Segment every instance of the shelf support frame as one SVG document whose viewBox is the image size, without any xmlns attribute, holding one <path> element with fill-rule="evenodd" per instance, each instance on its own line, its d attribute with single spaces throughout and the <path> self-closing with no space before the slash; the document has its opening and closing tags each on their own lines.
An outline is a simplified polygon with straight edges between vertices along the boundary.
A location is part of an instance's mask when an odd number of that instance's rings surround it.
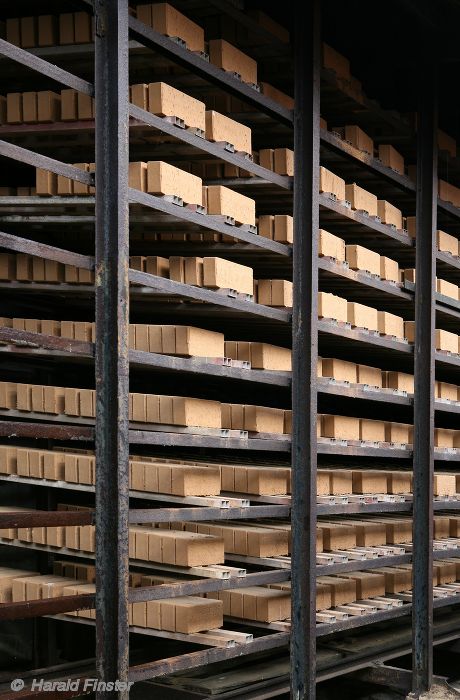
<svg viewBox="0 0 460 700">
<path fill-rule="evenodd" d="M 129 311 L 129 221 L 128 188 L 129 137 L 128 86 L 128 0 L 94 0 L 95 20 L 96 174 L 96 254 L 95 277 L 96 332 L 95 355 L 96 393 L 96 421 L 95 438 L 96 460 L 96 666 L 98 680 L 127 682 L 129 661 L 128 593 L 129 437 L 128 408 L 129 376 L 128 345 Z M 128 691 L 101 692 L 95 695 L 100 700 L 111 697 L 127 700 Z"/>
<path fill-rule="evenodd" d="M 431 689 L 433 673 L 433 588 L 432 579 L 433 557 L 433 486 L 434 464 L 434 391 L 435 369 L 435 325 L 436 317 L 435 302 L 437 195 L 437 66 L 432 53 L 420 57 L 419 68 L 420 84 L 418 93 L 416 220 L 416 277 L 415 298 L 414 397 L 413 492 L 413 600 L 412 623 L 413 648 L 412 657 L 412 689 L 415 697 Z M 424 53 L 430 43 L 421 42 Z"/>
<path fill-rule="evenodd" d="M 314 700 L 316 691 L 316 535 L 317 505 L 316 496 L 317 446 L 316 432 L 317 416 L 317 366 L 318 344 L 317 304 L 318 282 L 319 179 L 320 113 L 320 0 L 311 0 L 296 21 L 296 36 L 294 58 L 295 90 L 294 133 L 295 172 L 294 183 L 294 240 L 293 263 L 294 296 L 293 305 L 293 381 L 292 404 L 293 413 L 292 450 L 293 493 L 292 498 L 292 558 L 291 697 L 297 700 Z"/>
</svg>

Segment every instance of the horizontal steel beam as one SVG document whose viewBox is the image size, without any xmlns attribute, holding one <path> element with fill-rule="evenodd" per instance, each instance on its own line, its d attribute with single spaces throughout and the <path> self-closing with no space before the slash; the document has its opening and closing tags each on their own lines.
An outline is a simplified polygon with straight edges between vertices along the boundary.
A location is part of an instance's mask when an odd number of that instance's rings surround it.
<svg viewBox="0 0 460 700">
<path fill-rule="evenodd" d="M 195 595 L 207 592 L 222 590 L 245 588 L 249 586 L 263 585 L 271 583 L 285 582 L 290 580 L 290 572 L 285 570 L 268 571 L 249 573 L 243 577 L 227 579 L 200 579 L 193 581 L 182 581 L 175 583 L 145 587 L 131 588 L 129 594 L 129 602 L 140 602 L 152 600 L 159 600 L 189 595 Z"/>
<path fill-rule="evenodd" d="M 0 231 L 0 247 L 17 252 L 24 253 L 39 257 L 90 270 L 94 270 L 94 257 L 83 255 L 62 249 L 29 239 L 24 238 Z"/>
<path fill-rule="evenodd" d="M 193 358 L 185 358 L 134 350 L 130 350 L 129 355 L 131 369 L 160 369 L 174 373 L 197 375 L 241 382 L 246 382 L 287 388 L 291 386 L 290 373 L 255 369 L 245 369 L 215 364 L 203 357 L 201 361 L 197 361 Z M 94 355 L 94 343 L 69 339 L 57 336 L 51 336 L 5 327 L 0 327 L 0 340 L 12 344 L 0 347 L 0 354 L 7 355 L 11 358 L 29 356 L 31 363 L 35 358 L 60 360 L 67 354 L 75 358 L 93 359 Z M 26 344 L 32 347 L 23 346 Z"/>
<path fill-rule="evenodd" d="M 287 324 L 290 320 L 290 311 L 266 306 L 252 302 L 228 297 L 206 288 L 196 287 L 153 275 L 129 268 L 129 282 L 156 290 L 160 293 L 179 296 L 228 308 L 232 310 L 263 317 Z M 65 264 L 70 264 L 87 269 L 94 269 L 94 258 L 90 256 L 84 256 L 52 246 L 39 243 L 5 233 L 0 233 L 0 246 L 13 250 L 24 252 L 43 258 L 56 260 Z"/>
<path fill-rule="evenodd" d="M 349 208 L 339 201 L 333 199 L 325 193 L 319 194 L 320 218 L 321 220 L 321 209 L 336 213 L 342 219 L 353 221 L 357 224 L 359 224 L 365 228 L 379 233 L 390 241 L 396 243 L 403 248 L 415 248 L 414 242 L 407 233 L 394 229 L 390 226 L 380 222 L 373 218 L 365 215 L 359 211 Z M 347 237 L 348 233 L 345 227 L 342 236 Z M 369 239 L 369 243 L 373 246 L 374 242 Z"/>
<path fill-rule="evenodd" d="M 8 421 L 0 420 L 0 437 L 16 438 L 17 437 L 39 439 L 70 440 L 75 440 L 90 441 L 94 440 L 94 428 L 90 426 L 62 425 L 42 423 L 44 424 L 16 421 Z"/>
<path fill-rule="evenodd" d="M 198 447 L 214 449 L 254 451 L 290 453 L 290 436 L 286 435 L 280 436 L 280 439 L 273 439 L 251 438 L 246 439 L 229 437 L 219 437 L 211 435 L 199 434 L 175 433 L 169 433 L 158 431 L 136 430 L 130 430 L 130 444 L 141 445 L 156 445 L 170 447 Z"/>
<path fill-rule="evenodd" d="M 267 169 L 237 153 L 233 153 L 218 145 L 204 138 L 199 137 L 185 129 L 179 128 L 170 122 L 147 111 L 131 103 L 129 106 L 130 116 L 139 121 L 175 138 L 180 141 L 194 147 L 199 150 L 236 166 L 242 168 L 267 181 L 277 185 L 284 189 L 292 189 L 292 180 L 288 177 Z"/>
<path fill-rule="evenodd" d="M 129 197 L 130 203 L 136 203 L 170 215 L 178 219 L 221 234 L 235 238 L 241 241 L 287 257 L 292 256 L 292 250 L 289 246 L 244 230 L 240 227 L 226 224 L 221 222 L 218 218 L 208 214 L 199 214 L 185 207 L 177 205 L 163 198 L 146 193 L 134 188 L 129 188 Z"/>
<path fill-rule="evenodd" d="M 94 608 L 95 602 L 95 595 L 89 594 L 84 594 L 80 595 L 64 596 L 61 597 L 9 603 L 0 603 L 0 620 L 4 621 L 9 620 L 15 620 L 39 617 L 50 614 L 56 614 L 85 609 L 90 609 Z M 31 572 L 32 577 L 35 572 Z"/>
<path fill-rule="evenodd" d="M 131 509 L 129 515 L 129 524 L 135 524 L 170 522 L 196 522 L 208 520 L 221 520 L 267 518 L 279 517 L 286 518 L 290 516 L 290 506 L 284 505 L 253 505 L 246 507 L 231 507 L 225 508 L 209 506 L 197 507 L 168 508 L 142 509 Z M 138 492 L 135 497 L 142 499 L 142 493 Z"/>
<path fill-rule="evenodd" d="M 253 585 L 260 585 L 288 581 L 290 577 L 289 571 L 268 571 L 253 573 L 237 579 L 200 579 L 192 581 L 181 581 L 177 583 L 135 588 L 129 588 L 129 603 L 161 600 L 214 591 L 241 588 Z M 81 595 L 65 596 L 9 603 L 0 603 L 0 620 L 16 620 L 94 608 L 95 604 L 95 594 L 82 594 Z"/>
<path fill-rule="evenodd" d="M 60 161 L 8 142 L 0 139 L 0 155 L 32 166 L 38 168 L 43 169 L 90 186 L 94 185 L 94 173 L 90 173 Z"/>
<path fill-rule="evenodd" d="M 286 324 L 290 322 L 291 315 L 290 311 L 273 307 L 265 306 L 254 302 L 237 299 L 221 294 L 213 290 L 202 287 L 197 287 L 147 273 L 135 270 L 130 268 L 129 273 L 129 282 L 154 289 L 156 289 L 161 294 L 177 296 L 182 296 L 190 299 L 220 306 L 236 311 L 264 318 Z"/>
<path fill-rule="evenodd" d="M 60 511 L 41 511 L 35 510 L 14 512 L 14 506 L 11 506 L 11 512 L 0 512 L 0 529 L 42 527 L 49 527 L 79 525 L 90 525 L 94 524 L 94 511 L 90 510 Z"/>
<path fill-rule="evenodd" d="M 22 354 L 32 349 L 31 360 L 36 356 L 40 350 L 51 351 L 55 351 L 59 353 L 59 358 L 64 353 L 80 356 L 84 356 L 89 358 L 94 356 L 94 344 L 88 342 L 70 339 L 58 336 L 50 336 L 39 333 L 34 333 L 8 327 L 0 327 L 0 340 L 6 342 L 17 343 L 21 343 L 18 348 L 18 353 Z M 33 348 L 25 347 L 21 344 L 31 344 Z M 44 354 L 43 357 L 50 357 L 50 354 Z M 6 348 L 1 347 L 0 353 Z"/>
<path fill-rule="evenodd" d="M 290 633 L 282 632 L 259 637 L 250 643 L 230 648 L 213 648 L 184 654 L 167 659 L 143 664 L 131 667 L 129 673 L 129 680 L 136 682 L 153 678 L 183 670 L 188 670 L 214 663 L 274 649 L 285 647 L 289 644 Z"/>
<path fill-rule="evenodd" d="M 90 96 L 94 96 L 94 86 L 90 83 L 68 72 L 49 62 L 42 59 L 34 54 L 4 40 L 0 38 L 0 54 L 18 63 L 58 82 L 68 87 Z"/>
</svg>

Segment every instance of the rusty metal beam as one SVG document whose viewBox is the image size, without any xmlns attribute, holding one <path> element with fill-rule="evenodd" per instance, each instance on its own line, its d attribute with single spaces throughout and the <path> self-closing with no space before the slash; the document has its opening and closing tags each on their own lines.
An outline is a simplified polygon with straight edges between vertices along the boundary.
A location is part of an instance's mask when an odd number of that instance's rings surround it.
<svg viewBox="0 0 460 700">
<path fill-rule="evenodd" d="M 95 278 L 96 324 L 95 362 L 96 382 L 96 630 L 96 666 L 99 679 L 105 681 L 127 681 L 129 660 L 128 607 L 128 575 L 129 443 L 128 410 L 129 382 L 128 341 L 129 311 L 129 285 L 128 278 L 129 256 L 128 154 L 128 0 L 95 0 L 96 188 L 96 261 Z M 122 691 L 115 693 L 97 692 L 98 700 L 111 697 L 127 698 L 127 692 Z"/>
</svg>

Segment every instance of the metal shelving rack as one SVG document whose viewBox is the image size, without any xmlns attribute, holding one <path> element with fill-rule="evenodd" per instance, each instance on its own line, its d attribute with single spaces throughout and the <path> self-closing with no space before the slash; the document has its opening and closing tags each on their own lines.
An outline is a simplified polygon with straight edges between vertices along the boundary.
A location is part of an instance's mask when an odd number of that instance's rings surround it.
<svg viewBox="0 0 460 700">
<path fill-rule="evenodd" d="M 54 511 L 9 515 L 0 513 L 0 528 L 96 523 L 97 594 L 0 606 L 0 620 L 56 615 L 96 606 L 96 666 L 100 678 L 141 681 L 254 653 L 290 647 L 292 693 L 295 698 L 315 698 L 317 654 L 317 638 L 412 615 L 414 672 L 413 689 L 417 693 L 429 687 L 432 679 L 433 610 L 456 603 L 455 596 L 432 600 L 431 561 L 455 555 L 455 548 L 433 551 L 432 512 L 460 510 L 460 503 L 433 500 L 432 480 L 435 459 L 438 465 L 459 461 L 456 453 L 433 451 L 434 416 L 455 420 L 460 406 L 434 401 L 434 367 L 453 380 L 459 376 L 460 360 L 434 351 L 434 320 L 447 329 L 457 328 L 460 305 L 436 294 L 433 285 L 436 267 L 452 280 L 460 279 L 460 262 L 435 249 L 436 212 L 446 227 L 458 225 L 460 210 L 436 198 L 436 75 L 428 60 L 423 73 L 417 146 L 418 186 L 319 126 L 320 104 L 334 117 L 356 106 L 330 73 L 321 69 L 320 1 L 312 0 L 296 23 L 298 36 L 293 54 L 296 108 L 293 113 L 129 15 L 127 0 L 80 2 L 95 14 L 95 46 L 57 47 L 25 51 L 0 39 L 0 55 L 51 80 L 96 98 L 96 121 L 48 126 L 0 126 L 0 155 L 96 187 L 95 197 L 0 197 L 0 247 L 96 271 L 96 287 L 46 284 L 0 283 L 5 301 L 46 303 L 51 310 L 69 301 L 86 310 L 95 300 L 96 344 L 0 328 L 0 357 L 19 368 L 26 362 L 50 372 L 61 366 L 72 369 L 96 367 L 96 420 L 52 420 L 49 416 L 0 412 L 0 437 L 96 444 L 96 488 L 2 476 L 3 483 L 96 494 L 94 511 Z M 175 225 L 229 234 L 225 224 L 128 187 L 129 145 L 133 154 L 165 154 L 168 146 L 142 145 L 142 135 L 153 130 L 174 137 L 185 155 L 198 152 L 246 169 L 256 177 L 222 182 L 257 198 L 260 211 L 273 213 L 270 207 L 294 213 L 294 249 L 236 228 L 230 229 L 237 245 L 200 244 L 200 251 L 239 260 L 294 280 L 293 312 L 269 308 L 129 269 L 129 228 Z M 289 565 L 259 560 L 259 569 L 239 578 L 190 580 L 161 586 L 128 589 L 128 524 L 287 517 L 291 516 L 293 549 Z M 166 659 L 129 663 L 128 603 L 285 581 L 292 579 L 292 624 L 256 624 L 258 636 L 246 646 L 202 649 Z M 258 111 L 245 113 L 246 120 L 282 128 L 283 143 L 294 142 L 296 179 L 280 176 L 175 126 L 128 103 L 129 61 L 144 61 L 148 48 L 202 80 L 249 103 Z M 413 512 L 414 543 L 401 554 L 368 561 L 365 569 L 413 561 L 415 571 L 413 600 L 393 609 L 332 623 L 316 623 L 316 576 L 359 569 L 361 562 L 317 564 L 315 537 L 318 516 Z M 153 431 L 128 423 L 128 379 L 130 370 L 149 377 L 206 378 L 220 389 L 263 390 L 287 407 L 292 390 L 293 438 L 264 439 Z M 263 460 L 266 454 L 286 465 L 292 459 L 293 498 L 233 500 L 226 508 L 128 491 L 129 445 L 212 452 L 224 459 L 233 456 Z M 278 338 L 293 345 L 293 374 L 247 370 L 128 350 L 128 309 L 131 302 L 141 309 L 151 303 L 157 312 L 198 323 L 206 314 L 224 329 L 239 327 L 245 337 Z M 414 465 L 414 501 L 329 504 L 317 503 L 316 470 L 323 460 L 349 460 Z M 338 444 L 316 439 L 317 407 L 334 403 L 338 411 L 397 411 L 416 427 L 413 450 Z M 365 301 L 418 322 L 414 346 L 317 319 L 317 288 Z M 396 287 L 317 256 L 319 222 L 351 243 L 370 233 L 368 247 L 417 266 L 417 286 Z M 360 183 L 417 216 L 417 248 L 411 238 L 319 194 L 319 161 L 344 177 L 359 173 Z M 415 396 L 390 395 L 317 379 L 318 347 L 373 361 L 415 372 Z M 42 152 L 65 153 L 68 132 L 84 139 L 85 147 L 95 148 L 96 177 L 34 150 L 37 135 L 50 137 L 39 144 Z M 85 233 L 95 230 L 95 257 L 33 240 L 48 225 L 59 240 L 66 226 L 78 224 Z M 414 139 L 409 125 L 368 99 L 360 105 L 364 121 L 381 124 L 402 139 Z M 261 36 L 267 33 L 230 1 L 212 0 L 208 4 Z M 94 85 L 51 63 L 55 58 L 74 66 L 82 56 L 95 62 Z M 3 541 L 4 545 L 50 553 L 46 546 Z M 285 52 L 285 47 L 270 36 L 273 51 Z M 247 556 L 227 560 L 254 567 Z M 178 314 L 177 300 L 188 302 L 182 315 Z M 178 253 L 187 254 L 187 244 L 177 244 Z M 72 557 L 92 558 L 72 550 Z M 319 665 L 318 679 L 328 677 Z M 161 245 L 150 245 L 161 255 Z"/>
</svg>

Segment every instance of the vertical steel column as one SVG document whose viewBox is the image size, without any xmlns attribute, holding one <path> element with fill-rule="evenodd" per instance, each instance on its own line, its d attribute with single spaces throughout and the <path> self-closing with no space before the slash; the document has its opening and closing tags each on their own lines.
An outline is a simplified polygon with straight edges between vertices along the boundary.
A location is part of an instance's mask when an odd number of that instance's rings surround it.
<svg viewBox="0 0 460 700">
<path fill-rule="evenodd" d="M 96 322 L 96 540 L 96 649 L 98 678 L 106 681 L 127 680 L 129 662 L 128 607 L 128 473 L 129 451 L 128 412 L 129 374 L 128 349 L 129 297 L 128 269 L 129 241 L 128 177 L 129 140 L 128 121 L 128 0 L 94 0 L 96 31 L 95 40 L 96 148 L 96 261 L 95 284 Z M 97 697 L 127 697 L 127 693 L 101 693 Z"/>
<path fill-rule="evenodd" d="M 292 396 L 293 418 L 292 447 L 293 490 L 292 503 L 292 607 L 291 646 L 291 687 L 293 700 L 314 699 L 316 690 L 316 523 L 317 517 L 316 496 L 317 448 L 316 431 L 317 409 L 317 357 L 318 353 L 317 324 L 319 196 L 320 50 L 320 0 L 311 0 L 303 12 L 296 16 L 296 38 L 294 52 L 295 90 L 294 138 L 295 160 L 294 201 L 294 244 L 293 267 L 294 294 L 293 309 L 293 391 Z"/>
<path fill-rule="evenodd" d="M 413 691 L 416 697 L 430 688 L 432 681 L 432 630 L 433 612 L 432 587 L 434 432 L 434 384 L 435 372 L 434 349 L 435 307 L 436 243 L 435 235 L 437 216 L 437 71 L 433 53 L 427 52 L 432 38 L 426 37 L 428 42 L 420 41 L 424 53 L 418 64 L 420 83 L 418 88 L 417 166 L 416 215 L 416 237 L 415 348 L 414 450 L 413 523 L 413 604 L 412 617 L 413 639 Z"/>
</svg>

